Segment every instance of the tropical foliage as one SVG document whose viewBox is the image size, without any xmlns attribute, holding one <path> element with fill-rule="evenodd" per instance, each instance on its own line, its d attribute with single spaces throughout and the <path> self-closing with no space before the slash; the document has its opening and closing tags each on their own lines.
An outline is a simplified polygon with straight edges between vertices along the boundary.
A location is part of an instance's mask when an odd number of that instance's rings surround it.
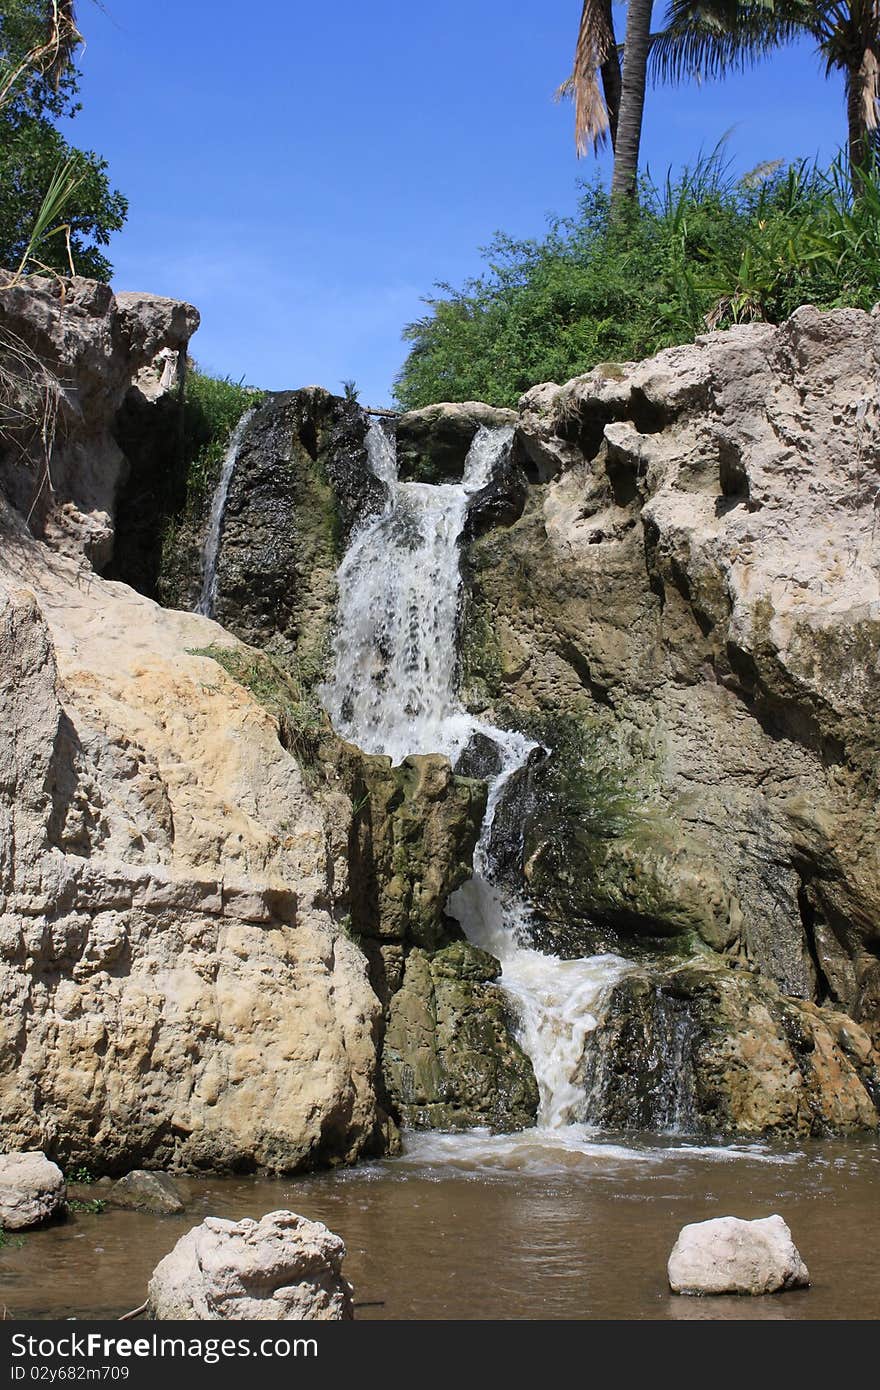
<svg viewBox="0 0 880 1390">
<path fill-rule="evenodd" d="M 652 34 L 653 0 L 628 0 L 622 74 L 610 0 L 584 0 L 572 76 L 560 89 L 571 93 L 575 106 L 575 141 L 580 156 L 593 144 L 597 148 L 610 130 L 614 154 L 612 202 L 635 191 L 647 75 L 664 82 L 720 77 L 761 60 L 786 43 L 806 36 L 814 41 L 828 77 L 837 72 L 844 76 L 850 166 L 855 184 L 872 151 L 872 135 L 877 130 L 880 93 L 880 3 L 876 0 L 670 0 L 662 29 Z"/>
<path fill-rule="evenodd" d="M 4 0 L 0 14 L 0 265 L 8 269 L 44 267 L 69 274 L 72 259 L 76 272 L 106 281 L 112 269 L 102 249 L 126 219 L 127 201 L 109 185 L 106 162 L 94 153 L 77 150 L 67 144 L 54 122 L 77 113 L 78 79 L 72 60 L 80 40 L 71 0 Z"/>
<path fill-rule="evenodd" d="M 707 329 L 750 320 L 778 321 L 806 301 L 824 308 L 850 304 L 868 308 L 877 300 L 880 283 L 880 179 L 867 169 L 860 198 L 851 198 L 846 168 L 840 163 L 825 171 L 805 164 L 760 170 L 737 182 L 718 153 L 661 187 L 643 179 L 637 200 L 619 217 L 609 219 L 609 195 L 599 184 L 583 187 L 577 217 L 553 222 L 543 240 L 519 241 L 499 235 L 485 253 L 486 271 L 457 290 L 445 284 L 428 304 L 429 313 L 404 331 L 412 346 L 395 388 L 398 401 L 407 410 L 442 400 L 480 399 L 511 406 L 529 386 L 544 380 L 564 381 L 602 362 L 638 359 Z"/>
<path fill-rule="evenodd" d="M 849 157 L 856 174 L 869 157 L 871 134 L 877 130 L 880 89 L 880 5 L 877 0 L 671 0 L 666 27 L 653 41 L 651 59 L 654 76 L 666 82 L 719 76 L 761 60 L 777 48 L 804 36 L 813 40 L 828 77 L 840 72 L 845 83 Z"/>
</svg>

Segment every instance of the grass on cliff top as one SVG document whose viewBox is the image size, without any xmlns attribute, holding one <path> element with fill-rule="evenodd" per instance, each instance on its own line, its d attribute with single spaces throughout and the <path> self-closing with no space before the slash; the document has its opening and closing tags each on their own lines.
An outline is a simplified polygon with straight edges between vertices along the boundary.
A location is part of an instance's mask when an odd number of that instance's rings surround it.
<svg viewBox="0 0 880 1390">
<path fill-rule="evenodd" d="M 190 513 L 201 511 L 207 498 L 213 491 L 218 480 L 221 464 L 230 436 L 246 411 L 260 405 L 266 396 L 262 391 L 226 377 L 213 377 L 192 366 L 186 378 L 183 429 L 183 459 L 186 476 L 186 506 Z"/>
<path fill-rule="evenodd" d="M 315 687 L 318 679 L 317 664 L 314 671 L 309 666 L 298 672 L 289 672 L 267 654 L 248 649 L 212 644 L 204 648 L 188 649 L 190 655 L 206 657 L 215 661 L 239 684 L 248 690 L 253 696 L 278 722 L 280 742 L 296 758 L 307 777 L 314 775 L 320 766 L 319 754 L 320 742 L 328 727 L 327 717 L 318 699 Z"/>
<path fill-rule="evenodd" d="M 563 382 L 602 363 L 641 359 L 707 330 L 750 321 L 780 322 L 804 302 L 825 309 L 849 305 L 869 309 L 880 291 L 880 172 L 867 170 L 862 195 L 853 202 L 847 175 L 839 162 L 826 171 L 803 162 L 788 167 L 764 166 L 741 180 L 733 177 L 720 149 L 689 171 L 658 186 L 647 177 L 627 217 L 610 219 L 607 193 L 598 183 L 582 188 L 576 216 L 553 221 L 544 239 L 519 241 L 500 233 L 484 252 L 487 270 L 458 289 L 444 283 L 427 303 L 429 312 L 404 331 L 412 347 L 394 389 L 400 407 L 411 410 L 440 401 L 481 400 L 512 407 L 523 392 L 541 381 Z"/>
</svg>

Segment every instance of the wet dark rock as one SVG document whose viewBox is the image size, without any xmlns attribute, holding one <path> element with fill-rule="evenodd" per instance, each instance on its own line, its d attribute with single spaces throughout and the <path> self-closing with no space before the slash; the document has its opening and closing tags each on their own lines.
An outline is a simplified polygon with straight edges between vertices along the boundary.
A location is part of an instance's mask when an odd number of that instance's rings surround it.
<svg viewBox="0 0 880 1390">
<path fill-rule="evenodd" d="M 636 1129 L 696 1135 L 801 1137 L 878 1127 L 877 1089 L 880 1075 L 868 1035 L 843 1014 L 789 998 L 757 973 L 724 965 L 711 952 L 665 969 L 639 970 L 613 987 L 602 1022 L 588 1037 L 582 1072 L 587 1101 L 585 1114 L 592 1123 L 618 1130 Z"/>
<path fill-rule="evenodd" d="M 518 885 L 522 882 L 525 841 L 524 831 L 535 806 L 535 775 L 546 759 L 546 750 L 539 746 L 533 749 L 524 765 L 516 770 L 507 781 L 495 810 L 489 847 L 489 860 L 495 881 Z"/>
<path fill-rule="evenodd" d="M 489 482 L 470 498 L 464 530 L 465 540 L 471 540 L 494 528 L 511 526 L 519 520 L 523 513 L 528 493 L 528 483 L 524 472 L 517 460 L 515 450 L 509 450 L 502 455 L 495 467 Z"/>
<path fill-rule="evenodd" d="M 474 437 L 481 426 L 492 428 L 516 424 L 516 412 L 473 402 L 434 405 L 402 415 L 397 422 L 396 432 L 399 476 L 402 481 L 416 481 L 428 483 L 460 482 L 463 478 L 465 461 Z"/>
<path fill-rule="evenodd" d="M 455 766 L 455 772 L 459 775 L 471 778 L 488 779 L 500 772 L 503 762 L 501 750 L 491 738 L 480 732 L 475 732 L 460 754 Z"/>
<path fill-rule="evenodd" d="M 365 755 L 351 745 L 336 741 L 332 756 L 355 810 L 348 838 L 349 926 L 369 959 L 371 984 L 384 1004 L 401 984 L 406 955 L 414 946 L 435 952 L 461 933 L 459 926 L 444 914 L 447 899 L 472 873 L 473 855 L 486 805 L 486 786 L 479 781 L 454 775 L 447 758 L 437 755 L 414 755 L 395 768 L 388 757 Z"/>
<path fill-rule="evenodd" d="M 258 411 L 245 435 L 229 491 L 218 568 L 216 618 L 238 637 L 281 658 L 288 665 L 305 662 L 310 668 L 323 663 L 335 608 L 336 574 L 352 525 L 382 505 L 385 490 L 369 469 L 366 448 L 366 418 L 358 408 L 320 388 L 276 394 Z"/>
</svg>

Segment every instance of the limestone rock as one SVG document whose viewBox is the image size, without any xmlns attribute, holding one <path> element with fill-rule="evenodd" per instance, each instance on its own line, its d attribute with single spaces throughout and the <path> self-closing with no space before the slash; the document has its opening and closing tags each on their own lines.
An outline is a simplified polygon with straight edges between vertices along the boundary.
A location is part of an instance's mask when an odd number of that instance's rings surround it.
<svg viewBox="0 0 880 1390">
<path fill-rule="evenodd" d="M 113 435 L 114 417 L 131 387 L 156 398 L 176 383 L 185 361 L 188 342 L 198 326 L 199 316 L 193 306 L 146 294 L 114 294 L 108 286 L 88 279 L 30 276 L 13 288 L 0 287 L 0 329 L 8 330 L 38 358 L 47 373 L 48 388 L 58 408 L 51 468 L 51 488 L 46 486 L 45 461 L 31 447 L 40 432 L 27 423 L 20 442 L 7 430 L 5 445 L 0 441 L 0 487 L 36 531 L 70 554 L 83 554 L 101 569 L 112 556 L 113 524 L 117 492 L 126 474 L 127 462 Z"/>
<path fill-rule="evenodd" d="M 454 775 L 447 759 L 439 755 L 414 755 L 395 768 L 388 757 L 363 755 L 349 746 L 345 750 L 344 774 L 348 791 L 357 810 L 349 839 L 351 928 L 368 954 L 374 986 L 384 1002 L 400 986 L 404 953 L 414 946 L 433 951 L 447 944 L 454 925 L 445 915 L 446 900 L 472 873 L 473 854 L 486 804 L 485 784 Z"/>
<path fill-rule="evenodd" d="M 278 738 L 278 724 L 249 691 L 198 650 L 231 639 L 206 618 L 164 610 L 119 584 L 108 583 L 31 539 L 21 537 L 0 547 L 0 940 L 3 989 L 0 1011 L 0 1135 L 7 1148 L 42 1148 L 65 1163 L 115 1171 L 133 1166 L 227 1168 L 244 1164 L 289 1170 L 345 1160 L 384 1145 L 390 1132 L 375 1091 L 381 1007 L 369 983 L 366 959 L 335 923 L 334 904 L 347 893 L 346 864 L 333 849 L 341 835 Z"/>
<path fill-rule="evenodd" d="M 668 1261 L 668 1280 L 673 1293 L 708 1295 L 730 1294 L 759 1295 L 808 1286 L 810 1281 L 807 1269 L 794 1243 L 788 1226 L 780 1216 L 774 1215 L 763 1219 L 747 1221 L 732 1217 L 724 1217 L 687 1225 L 682 1230 Z"/>
<path fill-rule="evenodd" d="M 159 1214 L 178 1214 L 184 1211 L 185 1205 L 179 1189 L 171 1177 L 164 1173 L 145 1170 L 133 1170 L 114 1183 L 110 1189 L 106 1200 L 111 1206 L 144 1210 Z"/>
<path fill-rule="evenodd" d="M 433 405 L 405 414 L 398 419 L 396 426 L 399 477 L 403 480 L 437 483 L 461 481 L 465 460 L 478 429 L 482 426 L 493 427 L 516 424 L 516 412 L 475 402 Z"/>
<path fill-rule="evenodd" d="M 880 1097 L 880 1069 L 868 1035 L 843 1013 L 784 996 L 773 983 L 756 974 L 732 968 L 708 952 L 683 963 L 642 969 L 627 976 L 613 988 L 601 1023 L 588 1037 L 583 1068 L 588 1113 L 594 1123 L 613 1128 L 755 1138 L 766 1135 L 800 1138 L 879 1126 L 876 1103 Z"/>
<path fill-rule="evenodd" d="M 53 1217 L 63 1213 L 66 1196 L 66 1187 L 62 1171 L 41 1152 L 31 1151 L 0 1155 L 0 1228 L 11 1231 L 26 1229 L 44 1224 Z"/>
<path fill-rule="evenodd" d="M 289 1211 L 275 1211 L 256 1221 L 248 1219 L 236 1222 L 210 1217 L 185 1235 L 155 1269 L 148 1285 L 148 1313 L 151 1318 L 163 1320 L 344 1320 L 353 1318 L 352 1289 L 341 1273 L 345 1250 L 342 1240 L 323 1225 Z"/>
<path fill-rule="evenodd" d="M 786 997 L 843 1011 L 880 1037 L 880 833 L 877 822 L 880 710 L 880 529 L 877 525 L 880 430 L 875 387 L 880 318 L 859 311 L 802 309 L 781 326 L 751 325 L 704 337 L 641 364 L 606 364 L 570 383 L 537 387 L 522 401 L 518 439 L 531 481 L 522 517 L 472 540 L 465 553 L 462 676 L 470 709 L 526 729 L 552 750 L 524 822 L 524 869 L 545 945 L 559 941 L 566 952 L 676 946 L 685 955 L 695 939 L 734 963 L 757 970 Z M 847 1060 L 834 1040 L 830 1046 L 843 1071 Z M 830 1094 L 819 1108 L 834 1113 Z"/>
</svg>

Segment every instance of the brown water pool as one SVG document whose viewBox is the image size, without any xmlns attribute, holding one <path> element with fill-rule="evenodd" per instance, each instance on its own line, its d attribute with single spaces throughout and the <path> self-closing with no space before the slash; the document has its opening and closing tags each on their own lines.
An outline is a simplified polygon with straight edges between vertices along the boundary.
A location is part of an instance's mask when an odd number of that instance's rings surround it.
<svg viewBox="0 0 880 1390">
<path fill-rule="evenodd" d="M 286 1207 L 323 1222 L 344 1237 L 348 1250 L 346 1270 L 354 1285 L 359 1319 L 733 1319 L 874 1319 L 880 1315 L 880 1148 L 875 1141 L 808 1143 L 788 1151 L 764 1146 L 712 1148 L 647 1137 L 612 1140 L 574 1128 L 550 1139 L 536 1132 L 517 1138 L 423 1136 L 399 1159 L 295 1179 L 223 1178 L 181 1180 L 190 1200 L 185 1216 L 165 1217 L 108 1209 L 100 1214 L 75 1214 L 64 1224 L 28 1234 L 0 1250 L 0 1300 L 10 1318 L 113 1318 L 143 1302 L 150 1272 L 186 1230 L 209 1214 L 239 1219 Z M 666 1258 L 683 1223 L 725 1214 L 751 1218 L 776 1212 L 785 1217 L 814 1280 L 811 1289 L 758 1299 L 695 1299 L 670 1296 L 665 1279 Z"/>
</svg>

